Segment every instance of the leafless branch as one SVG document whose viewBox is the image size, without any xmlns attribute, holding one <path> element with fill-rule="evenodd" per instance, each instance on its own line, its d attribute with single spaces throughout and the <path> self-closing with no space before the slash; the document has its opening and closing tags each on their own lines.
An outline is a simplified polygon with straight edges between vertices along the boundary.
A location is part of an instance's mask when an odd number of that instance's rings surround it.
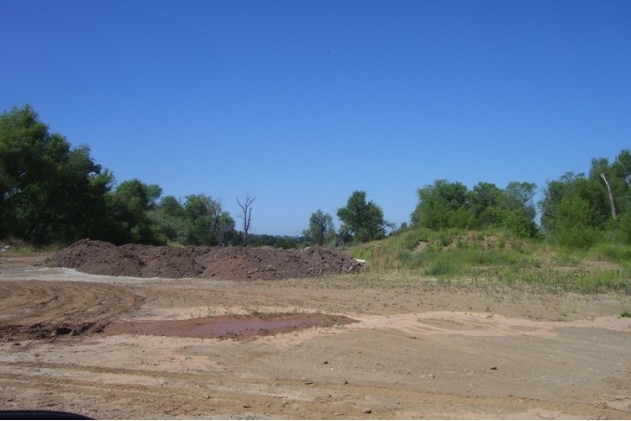
<svg viewBox="0 0 631 421">
<path fill-rule="evenodd" d="M 243 220 L 243 243 L 246 248 L 248 244 L 248 234 L 251 222 L 251 216 L 252 210 L 251 206 L 256 198 L 246 193 L 245 199 L 243 203 L 237 197 L 237 202 L 243 213 L 238 217 Z"/>
</svg>

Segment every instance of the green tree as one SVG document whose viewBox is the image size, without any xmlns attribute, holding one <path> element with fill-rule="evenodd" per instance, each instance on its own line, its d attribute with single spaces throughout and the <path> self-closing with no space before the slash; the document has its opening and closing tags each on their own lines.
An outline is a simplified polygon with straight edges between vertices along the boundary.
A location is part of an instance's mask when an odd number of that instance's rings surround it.
<svg viewBox="0 0 631 421">
<path fill-rule="evenodd" d="M 273 246 L 275 248 L 290 249 L 297 248 L 297 243 L 295 239 L 291 237 L 285 236 L 279 236 L 276 240 Z"/>
<path fill-rule="evenodd" d="M 559 245 L 571 248 L 588 249 L 597 243 L 601 237 L 600 231 L 593 226 L 594 216 L 594 210 L 590 208 L 589 203 L 578 195 L 564 197 L 561 201 L 558 208 L 559 216 L 558 226 L 556 231 L 556 235 Z"/>
<path fill-rule="evenodd" d="M 631 151 L 628 149 L 623 149 L 620 153 L 616 158 L 612 166 L 616 177 L 621 179 L 626 183 L 628 187 L 631 187 Z"/>
<path fill-rule="evenodd" d="M 169 195 L 164 197 L 163 197 L 157 207 L 159 209 L 166 214 L 170 216 L 177 217 L 184 217 L 184 209 L 182 205 L 179 200 L 173 196 Z"/>
<path fill-rule="evenodd" d="M 348 243 L 352 242 L 353 238 L 352 232 L 351 232 L 349 227 L 347 225 L 343 224 L 342 224 L 335 238 L 336 246 L 343 246 L 347 244 Z"/>
<path fill-rule="evenodd" d="M 0 115 L 0 237 L 13 236 L 35 244 L 41 244 L 57 241 L 66 242 L 99 233 L 106 215 L 104 195 L 110 190 L 113 177 L 93 161 L 89 154 L 89 148 L 84 146 L 74 149 L 62 135 L 49 132 L 48 126 L 41 122 L 37 113 L 29 106 L 15 108 Z"/>
<path fill-rule="evenodd" d="M 385 230 L 389 225 L 384 219 L 383 212 L 381 208 L 372 201 L 366 202 L 366 192 L 362 191 L 354 191 L 349 198 L 346 206 L 337 210 L 337 216 L 344 223 L 341 228 L 341 232 L 345 232 L 358 242 L 365 242 L 381 238 L 385 235 Z"/>
<path fill-rule="evenodd" d="M 309 238 L 312 243 L 322 246 L 325 242 L 334 240 L 335 234 L 335 230 L 332 216 L 319 209 L 311 215 L 309 222 L 309 228 L 304 232 L 305 237 Z"/>
<path fill-rule="evenodd" d="M 544 197 L 538 204 L 541 212 L 541 224 L 547 233 L 552 233 L 556 230 L 559 217 L 559 207 L 563 198 L 571 194 L 573 185 L 576 179 L 585 177 L 581 174 L 576 175 L 572 172 L 567 172 L 558 180 L 548 181 L 546 188 L 543 193 Z"/>
<path fill-rule="evenodd" d="M 618 214 L 624 214 L 631 211 L 631 152 L 628 150 L 623 150 L 611 164 L 607 158 L 592 159 L 589 175 L 589 179 L 594 183 L 594 190 L 599 192 L 593 201 L 598 201 L 599 213 L 606 210 L 608 214 L 607 220 L 611 219 L 615 219 Z M 604 203 L 600 203 L 603 197 L 607 199 Z"/>
<path fill-rule="evenodd" d="M 470 192 L 468 201 L 471 212 L 474 218 L 477 228 L 482 229 L 497 227 L 502 225 L 504 214 L 502 206 L 504 199 L 504 192 L 493 183 L 479 182 Z"/>
<path fill-rule="evenodd" d="M 572 204 L 571 208 L 585 210 L 584 216 L 580 219 L 585 226 L 600 230 L 605 228 L 606 223 L 611 217 L 608 195 L 603 182 L 594 177 L 588 178 L 583 174 L 566 173 L 558 180 L 549 182 L 544 193 L 544 197 L 539 204 L 542 213 L 541 222 L 547 232 L 554 233 L 571 225 L 575 216 L 572 212 L 567 211 L 568 203 Z M 564 200 L 566 201 L 565 208 L 561 206 Z"/>
<path fill-rule="evenodd" d="M 413 226 L 428 228 L 435 230 L 440 230 L 453 227 L 460 228 L 467 228 L 472 227 L 475 223 L 474 217 L 469 210 L 469 201 L 470 195 L 466 186 L 458 182 L 453 183 L 442 179 L 435 181 L 433 185 L 428 185 L 417 190 L 419 201 L 417 206 L 411 217 Z"/>
<path fill-rule="evenodd" d="M 67 165 L 60 171 L 60 175 L 55 186 L 51 186 L 49 193 L 52 197 L 48 204 L 50 210 L 54 209 L 50 223 L 50 234 L 47 238 L 60 240 L 65 243 L 72 242 L 82 238 L 101 238 L 108 216 L 107 202 L 106 197 L 111 190 L 114 179 L 113 175 L 108 169 L 103 170 L 91 160 L 87 146 L 82 146 L 71 151 Z"/>
<path fill-rule="evenodd" d="M 188 229 L 187 219 L 182 204 L 173 196 L 164 196 L 154 210 L 149 211 L 148 214 L 151 221 L 168 240 L 182 244 L 186 244 Z"/>
<path fill-rule="evenodd" d="M 183 208 L 188 228 L 186 239 L 186 244 L 216 246 L 225 246 L 229 240 L 235 236 L 235 222 L 228 212 L 224 211 L 220 201 L 214 200 L 210 197 L 202 194 L 187 196 Z"/>
<path fill-rule="evenodd" d="M 537 187 L 535 183 L 513 181 L 509 183 L 504 192 L 503 208 L 505 209 L 503 225 L 517 235 L 523 237 L 535 237 L 539 231 L 535 220 L 536 216 L 536 209 L 533 198 L 535 197 Z"/>
<path fill-rule="evenodd" d="M 148 185 L 137 179 L 133 179 L 120 183 L 108 197 L 108 204 L 111 229 L 108 235 L 107 240 L 116 244 L 137 243 L 157 245 L 166 245 L 166 238 L 152 222 L 149 216 L 149 212 L 155 210 L 162 191 L 158 185 Z"/>
</svg>

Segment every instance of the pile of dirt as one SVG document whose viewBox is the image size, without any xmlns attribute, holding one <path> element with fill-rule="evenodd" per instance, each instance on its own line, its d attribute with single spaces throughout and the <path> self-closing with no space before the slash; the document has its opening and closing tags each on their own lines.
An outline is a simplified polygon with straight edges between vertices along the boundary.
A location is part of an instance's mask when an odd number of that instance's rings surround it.
<svg viewBox="0 0 631 421">
<path fill-rule="evenodd" d="M 356 272 L 362 269 L 362 264 L 344 253 L 323 248 L 315 247 L 299 250 L 255 248 L 190 246 L 182 248 L 145 246 L 133 244 L 118 246 L 105 242 L 84 239 L 53 255 L 44 262 L 44 266 L 72 268 L 86 273 L 115 276 L 182 278 L 198 278 L 234 280 L 266 280 L 290 278 L 306 278 L 329 274 L 335 274 Z"/>
</svg>

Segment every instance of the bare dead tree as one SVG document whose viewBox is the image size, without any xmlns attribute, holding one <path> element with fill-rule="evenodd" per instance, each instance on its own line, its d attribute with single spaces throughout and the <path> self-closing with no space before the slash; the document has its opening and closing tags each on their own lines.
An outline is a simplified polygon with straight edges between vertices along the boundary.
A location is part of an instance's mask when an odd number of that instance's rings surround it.
<svg viewBox="0 0 631 421">
<path fill-rule="evenodd" d="M 617 215 L 613 196 L 610 186 L 606 178 L 604 173 L 601 173 L 601 177 L 604 181 L 606 185 L 608 191 L 610 202 L 612 217 L 614 219 L 616 219 Z"/>
<path fill-rule="evenodd" d="M 243 243 L 246 248 L 248 244 L 248 232 L 250 227 L 251 221 L 251 216 L 252 210 L 251 206 L 255 199 L 256 198 L 246 193 L 244 204 L 237 198 L 237 202 L 242 211 L 242 215 L 238 217 L 243 220 Z"/>
</svg>

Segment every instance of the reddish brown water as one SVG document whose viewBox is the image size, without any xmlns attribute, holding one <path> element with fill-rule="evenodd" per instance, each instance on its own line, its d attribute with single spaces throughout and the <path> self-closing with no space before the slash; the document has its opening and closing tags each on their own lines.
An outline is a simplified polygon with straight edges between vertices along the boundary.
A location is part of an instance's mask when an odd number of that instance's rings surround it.
<svg viewBox="0 0 631 421">
<path fill-rule="evenodd" d="M 325 327 L 358 322 L 345 316 L 329 315 L 318 313 L 281 313 L 277 314 L 259 316 L 251 315 L 228 315 L 180 320 L 134 321 L 116 321 L 105 327 L 104 332 L 107 335 L 130 334 L 135 335 L 146 335 L 180 337 L 205 338 L 245 339 L 257 336 L 273 335 L 301 330 L 316 326 Z"/>
</svg>

